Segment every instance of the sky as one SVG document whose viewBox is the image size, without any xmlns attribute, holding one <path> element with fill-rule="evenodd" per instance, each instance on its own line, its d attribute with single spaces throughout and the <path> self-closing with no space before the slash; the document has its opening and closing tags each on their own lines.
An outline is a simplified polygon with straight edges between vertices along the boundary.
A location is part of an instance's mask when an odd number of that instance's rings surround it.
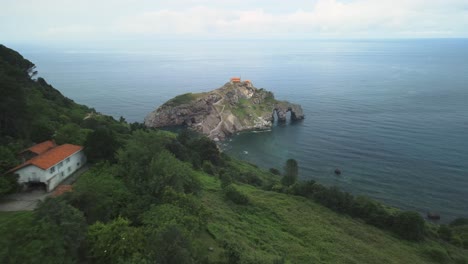
<svg viewBox="0 0 468 264">
<path fill-rule="evenodd" d="M 0 42 L 19 43 L 92 43 L 137 42 L 159 39 L 305 39 L 330 38 L 441 38 L 468 37 L 468 0 L 111 0 L 0 0 Z"/>
</svg>

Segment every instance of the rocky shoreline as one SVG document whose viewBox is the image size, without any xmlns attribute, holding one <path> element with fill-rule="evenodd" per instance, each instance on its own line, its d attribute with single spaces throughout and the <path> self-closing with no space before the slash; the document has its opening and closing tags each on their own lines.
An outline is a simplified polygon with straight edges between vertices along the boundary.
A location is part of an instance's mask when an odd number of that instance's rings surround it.
<svg viewBox="0 0 468 264">
<path fill-rule="evenodd" d="M 185 125 L 193 129 L 206 135 L 210 138 L 216 140 L 222 140 L 235 133 L 242 131 L 268 129 L 272 126 L 276 115 L 278 122 L 286 122 L 287 112 L 291 112 L 291 121 L 296 121 L 304 119 L 303 111 L 301 105 L 276 100 L 272 92 L 254 87 L 250 81 L 241 82 L 240 79 L 234 78 L 231 81 L 219 88 L 209 92 L 194 94 L 191 93 L 180 95 L 168 101 L 152 112 L 147 115 L 144 122 L 146 126 L 156 128 L 161 127 Z"/>
</svg>

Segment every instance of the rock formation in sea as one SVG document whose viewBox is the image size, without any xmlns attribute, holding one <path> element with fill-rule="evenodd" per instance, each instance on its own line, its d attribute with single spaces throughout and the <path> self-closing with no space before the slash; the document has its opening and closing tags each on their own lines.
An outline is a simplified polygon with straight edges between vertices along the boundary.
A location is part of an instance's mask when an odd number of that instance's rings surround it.
<svg viewBox="0 0 468 264">
<path fill-rule="evenodd" d="M 146 126 L 151 127 L 161 127 L 185 125 L 193 129 L 202 133 L 215 140 L 221 140 L 234 133 L 247 130 L 257 130 L 270 128 L 273 124 L 275 115 L 277 116 L 278 122 L 286 122 L 287 111 L 291 113 L 291 121 L 295 121 L 304 119 L 303 111 L 300 105 L 276 100 L 272 92 L 254 87 L 250 81 L 241 81 L 240 78 L 232 78 L 231 81 L 219 88 L 209 92 L 199 93 L 189 93 L 180 95 L 168 101 L 152 112 L 148 114 L 144 121 Z"/>
</svg>

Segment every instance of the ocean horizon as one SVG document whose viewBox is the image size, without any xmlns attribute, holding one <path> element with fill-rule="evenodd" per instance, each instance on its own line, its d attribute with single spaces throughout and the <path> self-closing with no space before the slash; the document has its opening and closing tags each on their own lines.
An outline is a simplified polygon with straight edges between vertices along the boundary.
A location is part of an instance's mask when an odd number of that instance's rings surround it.
<svg viewBox="0 0 468 264">
<path fill-rule="evenodd" d="M 273 126 L 271 130 L 260 133 L 248 132 L 237 134 L 221 143 L 224 150 L 235 157 L 257 164 L 262 167 L 281 169 L 287 159 L 294 158 L 299 162 L 301 180 L 314 180 L 329 186 L 337 186 L 356 195 L 365 195 L 401 209 L 439 213 L 445 223 L 457 217 L 468 217 L 468 39 L 413 39 L 409 40 L 305 40 L 283 41 L 266 40 L 232 41 L 188 41 L 158 42 L 143 50 L 84 49 L 53 49 L 31 46 L 11 47 L 36 64 L 39 75 L 70 99 L 117 118 L 124 116 L 128 122 L 142 122 L 146 115 L 171 98 L 182 93 L 208 91 L 220 87 L 234 75 L 251 80 L 254 86 L 272 91 L 277 99 L 301 104 L 306 116 L 305 121 Z M 339 177 L 333 173 L 336 167 L 343 171 Z"/>
</svg>

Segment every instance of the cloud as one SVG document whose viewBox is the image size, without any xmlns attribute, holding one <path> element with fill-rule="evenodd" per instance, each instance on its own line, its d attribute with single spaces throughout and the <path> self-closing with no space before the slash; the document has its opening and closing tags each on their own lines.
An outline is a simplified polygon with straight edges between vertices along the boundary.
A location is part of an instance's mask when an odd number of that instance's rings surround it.
<svg viewBox="0 0 468 264">
<path fill-rule="evenodd" d="M 464 0 L 294 0 L 287 1 L 281 0 L 174 0 L 168 1 L 134 0 L 97 1 L 91 0 L 74 1 L 70 0 L 45 0 L 41 1 L 25 0 L 7 2 L 0 11 L 0 31 L 5 39 L 25 39 L 34 37 L 44 40 L 82 39 L 86 41 L 108 39 L 144 39 L 150 37 L 175 37 L 256 38 L 318 38 L 322 37 L 355 38 L 365 37 L 376 38 L 420 37 L 468 37 L 468 2 Z"/>
<path fill-rule="evenodd" d="M 456 0 L 441 1 L 437 0 L 423 1 L 383 0 L 379 1 L 363 0 L 343 2 L 335 0 L 319 0 L 313 6 L 311 10 L 298 9 L 288 13 L 270 13 L 261 8 L 249 10 L 242 10 L 204 7 L 194 7 L 183 10 L 172 10 L 166 9 L 153 12 L 146 12 L 121 19 L 116 26 L 126 33 L 156 35 L 161 34 L 184 35 L 196 35 L 247 36 L 251 35 L 264 36 L 301 36 L 306 37 L 329 36 L 341 37 L 364 36 L 388 37 L 409 36 L 429 36 L 467 35 L 467 30 L 462 26 L 468 24 L 467 4 Z"/>
</svg>

